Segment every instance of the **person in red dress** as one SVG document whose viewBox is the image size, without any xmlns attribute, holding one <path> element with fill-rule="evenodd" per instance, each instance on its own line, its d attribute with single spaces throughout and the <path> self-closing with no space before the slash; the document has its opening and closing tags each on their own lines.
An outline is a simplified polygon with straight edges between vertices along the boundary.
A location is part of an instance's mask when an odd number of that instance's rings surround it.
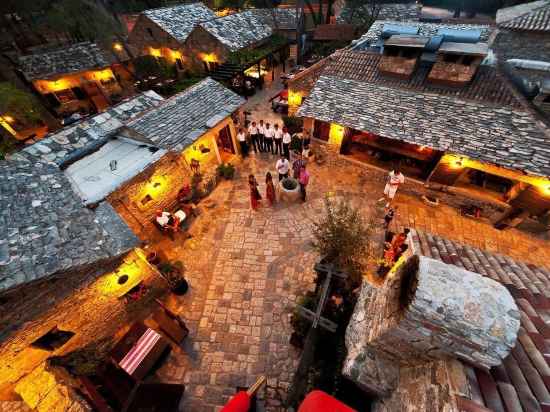
<svg viewBox="0 0 550 412">
<path fill-rule="evenodd" d="M 254 175 L 251 174 L 248 181 L 250 190 L 250 194 L 251 204 L 252 209 L 255 210 L 259 207 L 259 201 L 261 200 L 261 196 L 258 189 L 258 184 L 254 176 Z"/>
<path fill-rule="evenodd" d="M 275 190 L 271 173 L 267 171 L 266 176 L 266 197 L 272 207 L 276 200 L 275 191 Z"/>
</svg>

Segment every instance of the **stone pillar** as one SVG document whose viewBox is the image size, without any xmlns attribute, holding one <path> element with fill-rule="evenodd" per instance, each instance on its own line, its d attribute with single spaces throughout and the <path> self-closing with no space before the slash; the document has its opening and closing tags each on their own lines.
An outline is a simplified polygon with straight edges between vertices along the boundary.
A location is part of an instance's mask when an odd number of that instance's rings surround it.
<svg viewBox="0 0 550 412">
<path fill-rule="evenodd" d="M 448 357 L 455 357 L 475 366 L 487 369 L 500 364 L 515 344 L 520 323 L 519 311 L 512 297 L 505 287 L 495 281 L 464 269 L 422 256 L 414 255 L 399 268 L 394 276 L 387 280 L 380 292 L 375 295 L 372 304 L 377 309 L 366 328 L 368 335 L 367 341 L 371 348 L 385 353 L 391 358 L 408 363 Z"/>
</svg>

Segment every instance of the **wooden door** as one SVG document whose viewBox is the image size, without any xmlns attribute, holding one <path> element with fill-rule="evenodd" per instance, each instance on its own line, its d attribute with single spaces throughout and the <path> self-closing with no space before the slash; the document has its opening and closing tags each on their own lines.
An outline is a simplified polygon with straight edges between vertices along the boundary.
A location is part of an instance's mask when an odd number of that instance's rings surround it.
<svg viewBox="0 0 550 412">
<path fill-rule="evenodd" d="M 235 154 L 235 150 L 231 134 L 230 128 L 228 125 L 223 128 L 219 132 L 217 137 L 217 141 L 218 147 L 221 151 L 232 154 Z"/>
</svg>

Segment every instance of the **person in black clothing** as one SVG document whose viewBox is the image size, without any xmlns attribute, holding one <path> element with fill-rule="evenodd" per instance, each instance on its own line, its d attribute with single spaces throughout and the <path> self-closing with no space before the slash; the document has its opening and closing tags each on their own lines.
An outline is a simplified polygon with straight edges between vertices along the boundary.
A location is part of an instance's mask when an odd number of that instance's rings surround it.
<svg viewBox="0 0 550 412">
<path fill-rule="evenodd" d="M 398 208 L 398 206 L 390 206 L 387 210 L 385 215 L 384 218 L 384 229 L 387 230 L 388 230 L 389 226 L 391 223 L 393 219 Z"/>
</svg>

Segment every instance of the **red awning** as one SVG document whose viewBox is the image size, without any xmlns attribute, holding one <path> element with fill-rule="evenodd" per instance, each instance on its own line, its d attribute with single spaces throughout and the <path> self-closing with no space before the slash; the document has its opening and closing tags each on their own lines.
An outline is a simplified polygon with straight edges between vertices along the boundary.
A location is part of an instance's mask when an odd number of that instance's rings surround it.
<svg viewBox="0 0 550 412">
<path fill-rule="evenodd" d="M 220 412 L 248 412 L 250 407 L 250 398 L 246 391 L 241 391 L 234 395 L 230 400 L 221 410 Z"/>
<path fill-rule="evenodd" d="M 300 406 L 297 412 L 357 412 L 331 396 L 319 390 L 316 390 L 309 393 L 304 400 Z"/>
</svg>

